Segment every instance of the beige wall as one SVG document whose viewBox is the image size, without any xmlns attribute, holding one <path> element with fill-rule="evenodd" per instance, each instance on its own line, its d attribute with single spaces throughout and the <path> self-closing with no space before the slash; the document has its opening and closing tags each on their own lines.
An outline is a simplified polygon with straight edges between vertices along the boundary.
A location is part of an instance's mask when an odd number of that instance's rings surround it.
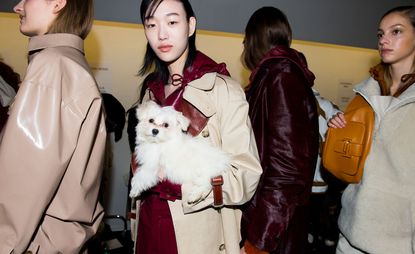
<svg viewBox="0 0 415 254">
<path fill-rule="evenodd" d="M 111 75 L 112 94 L 119 99 L 126 109 L 135 102 L 141 78 L 135 76 L 143 58 L 146 42 L 141 25 L 96 21 L 90 35 L 86 41 L 86 55 L 89 63 L 100 64 L 109 67 Z M 316 87 L 323 96 L 337 102 L 339 82 L 344 81 L 357 83 L 367 77 L 369 67 L 375 64 L 378 60 L 376 51 L 372 50 L 300 41 L 294 41 L 293 47 L 303 52 L 308 60 L 310 68 L 316 75 Z M 250 73 L 243 68 L 240 62 L 240 55 L 242 51 L 242 35 L 238 34 L 221 33 L 198 30 L 197 45 L 199 49 L 217 61 L 226 62 L 233 77 L 245 86 Z M 26 56 L 27 52 L 27 38 L 19 33 L 18 29 L 19 21 L 16 15 L 8 13 L 0 13 L 0 33 L 3 37 L 0 41 L 0 57 L 23 76 L 27 66 Z M 114 143 L 114 166 L 112 174 L 110 205 L 106 210 L 110 213 L 116 213 L 123 214 L 127 195 L 126 178 L 128 174 L 129 151 L 125 132 L 121 141 Z"/>
<path fill-rule="evenodd" d="M 141 25 L 100 21 L 96 21 L 85 45 L 87 58 L 90 63 L 106 65 L 110 66 L 113 86 L 113 94 L 127 107 L 135 101 L 137 94 L 136 94 L 141 78 L 136 76 L 137 71 L 141 63 L 145 48 L 146 42 Z M 293 47 L 303 52 L 307 58 L 310 68 L 316 75 L 315 87 L 326 97 L 337 102 L 337 89 L 340 81 L 345 81 L 357 83 L 367 77 L 369 67 L 375 64 L 378 60 L 378 53 L 374 50 L 301 41 L 293 41 Z M 245 86 L 250 73 L 240 64 L 240 55 L 242 51 L 242 45 L 243 35 L 226 33 L 203 31 L 199 30 L 197 37 L 197 48 L 217 61 L 226 63 L 233 77 Z M 24 74 L 27 65 L 26 60 L 27 38 L 19 33 L 17 15 L 6 13 L 0 13 L 0 32 L 3 38 L 0 42 L 0 56 L 6 62 L 15 68 L 19 73 Z"/>
</svg>

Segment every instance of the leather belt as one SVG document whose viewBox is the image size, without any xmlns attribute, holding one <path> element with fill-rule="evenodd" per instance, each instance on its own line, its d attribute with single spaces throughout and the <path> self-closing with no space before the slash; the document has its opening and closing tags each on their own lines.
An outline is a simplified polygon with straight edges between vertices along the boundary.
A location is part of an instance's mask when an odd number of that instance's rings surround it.
<svg viewBox="0 0 415 254">
<path fill-rule="evenodd" d="M 214 201 L 213 206 L 217 207 L 223 205 L 223 196 L 222 192 L 223 178 L 222 176 L 217 176 L 213 178 L 212 177 L 211 182 L 213 193 Z"/>
</svg>

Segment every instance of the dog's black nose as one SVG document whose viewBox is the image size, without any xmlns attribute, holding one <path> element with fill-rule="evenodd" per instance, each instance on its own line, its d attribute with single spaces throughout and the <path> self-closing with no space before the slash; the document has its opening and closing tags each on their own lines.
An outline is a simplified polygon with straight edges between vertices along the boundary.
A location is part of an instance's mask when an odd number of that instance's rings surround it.
<svg viewBox="0 0 415 254">
<path fill-rule="evenodd" d="M 153 135 L 157 135 L 159 132 L 159 130 L 157 129 L 152 129 L 152 133 Z"/>
</svg>

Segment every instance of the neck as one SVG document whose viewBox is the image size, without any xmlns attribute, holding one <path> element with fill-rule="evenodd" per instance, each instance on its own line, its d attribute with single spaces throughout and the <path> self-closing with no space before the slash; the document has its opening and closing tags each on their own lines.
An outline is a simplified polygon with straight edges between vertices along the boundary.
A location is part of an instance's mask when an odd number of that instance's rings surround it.
<svg viewBox="0 0 415 254">
<path fill-rule="evenodd" d="M 394 63 L 396 64 L 391 64 L 389 68 L 391 77 L 393 84 L 399 84 L 401 79 L 403 75 L 410 73 L 411 73 L 411 68 L 412 62 L 411 64 L 403 63 Z"/>
<path fill-rule="evenodd" d="M 408 63 L 404 62 L 400 62 L 400 63 L 391 64 L 389 67 L 391 78 L 392 83 L 390 89 L 391 94 L 393 95 L 399 89 L 402 84 L 401 79 L 403 75 L 410 73 L 414 71 L 412 68 L 412 62 Z"/>
<path fill-rule="evenodd" d="M 188 55 L 188 48 L 186 48 L 186 49 L 179 58 L 168 64 L 168 68 L 170 76 L 175 75 L 173 74 L 178 74 L 182 76 L 185 65 Z"/>
</svg>

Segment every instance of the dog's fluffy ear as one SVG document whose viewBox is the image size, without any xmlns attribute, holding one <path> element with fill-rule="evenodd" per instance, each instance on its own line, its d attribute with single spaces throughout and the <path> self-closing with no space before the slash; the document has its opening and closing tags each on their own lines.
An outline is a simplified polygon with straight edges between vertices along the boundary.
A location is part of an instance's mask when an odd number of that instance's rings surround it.
<svg viewBox="0 0 415 254">
<path fill-rule="evenodd" d="M 181 126 L 182 131 L 187 131 L 188 128 L 190 124 L 190 120 L 184 116 L 181 112 L 177 112 L 177 120 L 179 124 L 180 128 Z"/>
<path fill-rule="evenodd" d="M 155 109 L 157 109 L 161 107 L 155 102 L 150 100 L 150 101 L 145 102 L 137 106 L 136 116 L 138 120 L 146 118 L 146 113 L 147 113 Z"/>
</svg>

